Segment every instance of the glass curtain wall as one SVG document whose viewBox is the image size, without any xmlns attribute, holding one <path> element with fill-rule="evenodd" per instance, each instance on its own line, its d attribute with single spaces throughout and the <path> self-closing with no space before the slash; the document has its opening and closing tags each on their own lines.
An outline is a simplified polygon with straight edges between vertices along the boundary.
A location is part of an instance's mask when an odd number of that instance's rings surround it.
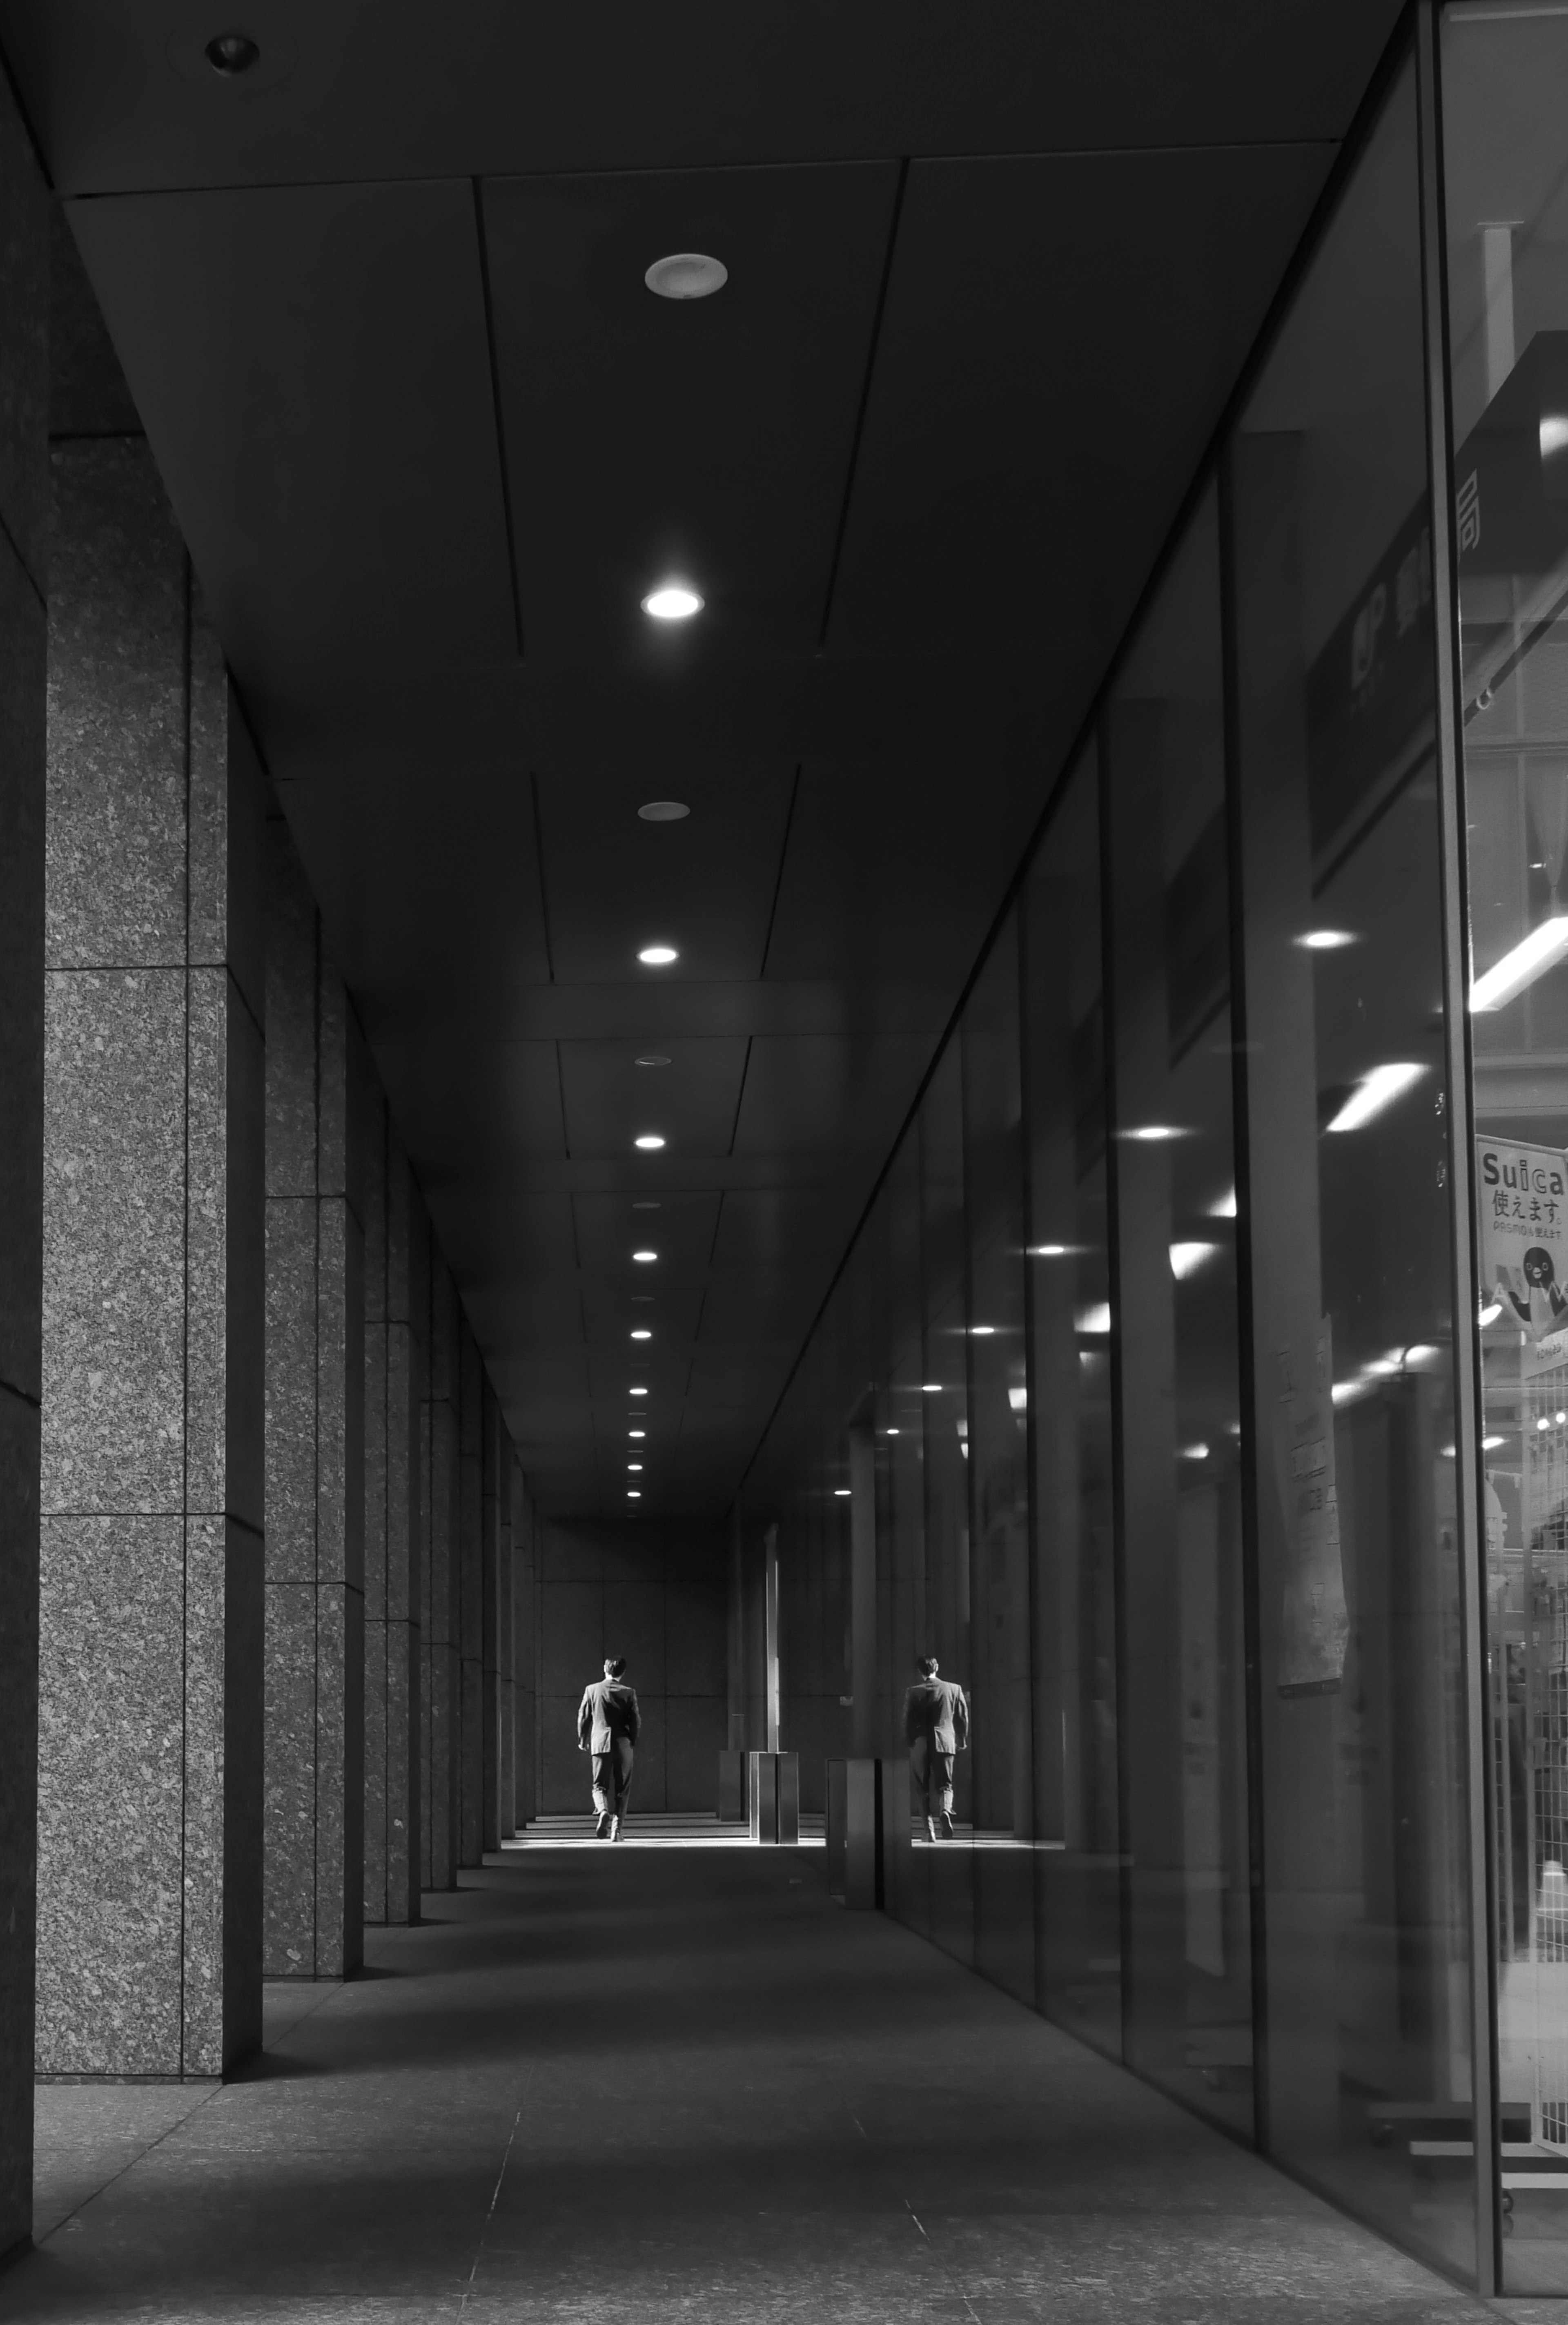
<svg viewBox="0 0 1568 2325">
<path fill-rule="evenodd" d="M 1491 2046 L 1500 2053 L 1505 2290 L 1568 2290 L 1568 0 L 1465 0 L 1409 19 L 1302 259 L 942 1047 L 835 1292 L 741 1496 L 744 1535 L 779 1523 L 801 1752 L 846 1748 L 851 1470 L 876 1503 L 876 1752 L 904 1755 L 903 1696 L 923 1655 L 966 1689 L 971 1733 L 955 1758 L 952 1835 L 918 1784 L 893 1909 L 938 1944 L 1449 2272 L 1493 2291 Z M 1453 434 L 1457 608 L 1434 502 L 1430 445 Z M 1455 970 L 1462 777 L 1475 985 L 1467 1015 Z M 1498 2024 L 1471 1942 L 1485 1884 L 1497 1894 Z M 1443 133 L 1414 45 L 1441 29 Z M 1454 1164 L 1474 1104 L 1479 1220 Z M 1451 716 L 1438 681 L 1453 635 L 1463 681 Z M 1484 1405 L 1462 1397 L 1480 1334 Z M 1473 1091 L 1449 1078 L 1472 1040 Z M 1439 386 L 1450 330 L 1452 426 Z"/>
<path fill-rule="evenodd" d="M 1460 631 L 1458 718 L 1468 827 L 1471 1035 L 1483 1415 L 1484 1520 L 1505 2291 L 1568 2293 L 1568 11 L 1545 4 L 1530 9 L 1457 5 L 1443 13 L 1441 57 L 1453 497 Z"/>
</svg>

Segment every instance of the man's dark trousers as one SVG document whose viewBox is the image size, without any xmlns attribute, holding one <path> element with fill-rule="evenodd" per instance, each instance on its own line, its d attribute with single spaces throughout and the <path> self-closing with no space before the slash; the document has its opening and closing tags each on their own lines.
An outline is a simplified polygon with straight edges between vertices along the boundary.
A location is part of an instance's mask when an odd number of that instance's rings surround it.
<svg viewBox="0 0 1568 2325">
<path fill-rule="evenodd" d="M 592 1794 L 595 1809 L 599 1815 L 623 1815 L 633 1773 L 633 1747 L 630 1737 L 620 1736 L 613 1737 L 610 1752 L 591 1755 Z"/>
</svg>

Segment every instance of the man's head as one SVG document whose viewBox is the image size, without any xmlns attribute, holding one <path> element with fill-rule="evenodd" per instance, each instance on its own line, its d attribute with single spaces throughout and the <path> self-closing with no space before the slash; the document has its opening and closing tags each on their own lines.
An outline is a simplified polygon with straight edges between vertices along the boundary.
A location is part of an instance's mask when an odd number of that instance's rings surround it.
<svg viewBox="0 0 1568 2325">
<path fill-rule="evenodd" d="M 935 1656 L 926 1655 L 917 1659 L 917 1668 L 928 1679 L 936 1677 L 939 1667 L 938 1661 Z"/>
<path fill-rule="evenodd" d="M 609 1657 L 604 1660 L 604 1669 L 606 1679 L 617 1680 L 623 1676 L 626 1669 L 626 1659 L 623 1657 Z"/>
</svg>

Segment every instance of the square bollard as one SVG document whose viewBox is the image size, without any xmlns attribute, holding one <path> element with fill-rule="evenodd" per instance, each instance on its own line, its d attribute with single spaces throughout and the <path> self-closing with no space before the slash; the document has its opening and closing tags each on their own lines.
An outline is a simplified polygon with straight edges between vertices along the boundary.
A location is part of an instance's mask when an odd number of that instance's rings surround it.
<svg viewBox="0 0 1568 2325">
<path fill-rule="evenodd" d="M 798 1755 L 792 1752 L 758 1752 L 749 1754 L 749 1796 L 751 1837 L 753 1842 L 790 1846 L 799 1844 Z"/>
</svg>

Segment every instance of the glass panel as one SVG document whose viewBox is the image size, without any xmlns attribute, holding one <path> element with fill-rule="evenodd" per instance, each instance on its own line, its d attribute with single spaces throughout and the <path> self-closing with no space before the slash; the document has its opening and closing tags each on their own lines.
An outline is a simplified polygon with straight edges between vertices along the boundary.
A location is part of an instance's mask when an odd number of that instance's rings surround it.
<svg viewBox="0 0 1568 2325">
<path fill-rule="evenodd" d="M 1093 755 L 1076 769 L 1025 885 L 1021 905 L 1024 1087 L 1028 1135 L 1029 1402 L 1033 1415 L 1034 1637 L 1038 1991 L 1041 2006 L 1064 2025 L 1113 2056 L 1121 2047 L 1116 1664 L 1116 1591 L 1111 1460 L 1111 1346 L 1097 787 Z"/>
<path fill-rule="evenodd" d="M 1269 2144 L 1285 2162 L 1407 2243 L 1468 2274 L 1474 2264 L 1461 1661 L 1453 1454 L 1452 1244 L 1445 1183 L 1444 1056 L 1415 89 L 1407 68 L 1393 92 L 1246 412 L 1231 457 L 1239 801 L 1244 941 L 1249 1226 L 1250 1229 Z"/>
<path fill-rule="evenodd" d="M 968 1685 L 971 1664 L 970 1511 L 961 1047 L 954 1042 L 939 1061 L 919 1111 L 925 1337 L 921 1389 L 924 1436 L 927 1644 L 922 1652 L 938 1659 L 943 1677 Z M 973 1961 L 973 1913 L 971 1870 L 973 1807 L 973 1754 L 959 1752 L 953 1767 L 953 1836 L 945 1837 L 941 1819 L 945 1792 L 939 1782 L 913 1803 L 921 1820 L 915 1852 L 930 1857 L 930 1930 L 934 1940 L 962 1960 Z M 924 1814 L 936 1820 L 936 1842 L 925 1839 Z"/>
<path fill-rule="evenodd" d="M 1469 829 L 1479 1227 L 1484 1294 L 1481 1326 L 1499 1947 L 1499 2055 L 1503 2147 L 1505 2291 L 1568 2293 L 1568 16 L 1547 6 L 1499 14 L 1469 6 L 1450 12 L 1443 29 L 1446 200 L 1455 430 L 1465 790 Z"/>
<path fill-rule="evenodd" d="M 971 1745 L 974 1804 L 976 1966 L 1012 1994 L 1032 2005 L 1036 1993 L 1034 1904 L 1027 1366 L 1024 1326 L 1023 1172 L 1018 924 L 1010 914 L 964 1009 L 962 1032 L 970 1285 L 970 1480 L 973 1505 Z"/>
<path fill-rule="evenodd" d="M 1247 2137 L 1253 2129 L 1250 1882 L 1230 954 L 1231 914 L 1225 790 L 1218 530 L 1211 495 L 1177 555 L 1108 708 L 1102 736 L 1108 802 L 1124 1589 L 1121 1737 L 1127 1896 L 1124 2047 L 1130 2063 Z"/>
</svg>

